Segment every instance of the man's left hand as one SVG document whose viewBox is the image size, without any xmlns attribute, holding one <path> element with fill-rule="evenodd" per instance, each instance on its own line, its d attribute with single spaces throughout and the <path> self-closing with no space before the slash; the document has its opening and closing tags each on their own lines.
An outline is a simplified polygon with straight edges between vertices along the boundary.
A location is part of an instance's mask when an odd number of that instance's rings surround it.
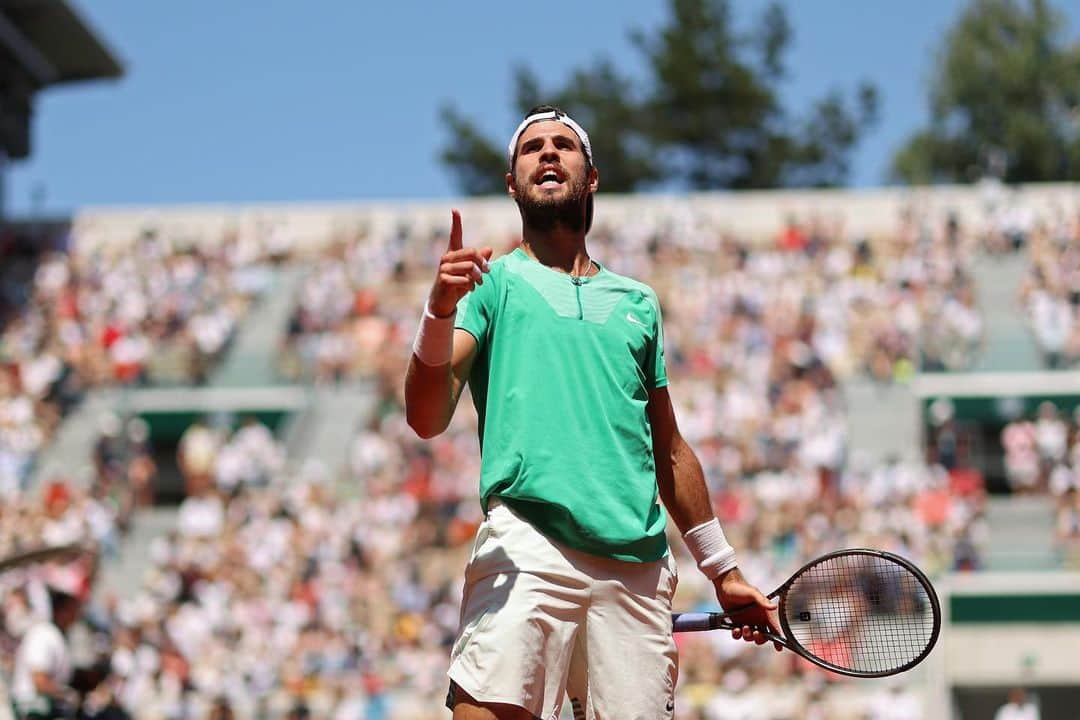
<svg viewBox="0 0 1080 720">
<path fill-rule="evenodd" d="M 732 630 L 732 637 L 761 645 L 768 641 L 762 630 L 771 631 L 774 635 L 782 636 L 776 604 L 768 599 L 760 590 L 748 583 L 737 567 L 724 573 L 713 581 L 719 603 L 725 610 L 748 605 L 754 605 L 731 618 L 739 625 Z M 784 648 L 781 644 L 774 641 L 775 650 L 779 651 Z"/>
</svg>

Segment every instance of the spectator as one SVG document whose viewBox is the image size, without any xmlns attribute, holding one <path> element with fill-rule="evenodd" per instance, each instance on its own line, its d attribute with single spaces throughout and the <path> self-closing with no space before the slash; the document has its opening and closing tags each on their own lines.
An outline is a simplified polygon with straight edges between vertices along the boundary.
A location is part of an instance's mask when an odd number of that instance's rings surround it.
<svg viewBox="0 0 1080 720">
<path fill-rule="evenodd" d="M 1018 419 L 1008 423 L 1002 431 L 1001 442 L 1005 452 L 1005 465 L 1007 478 L 1013 491 L 1020 493 L 1030 492 L 1036 489 L 1039 480 L 1040 462 L 1036 438 L 1036 426 L 1026 419 Z"/>
<path fill-rule="evenodd" d="M 1050 402 L 1042 402 L 1038 408 L 1035 426 L 1035 444 L 1040 456 L 1040 460 L 1044 469 L 1064 461 L 1068 448 L 1069 433 L 1067 424 L 1061 418 L 1056 406 Z"/>
<path fill-rule="evenodd" d="M 903 682 L 896 678 L 892 678 L 888 689 L 874 696 L 870 704 L 869 720 L 921 720 L 925 717 L 918 697 L 907 688 Z"/>
<path fill-rule="evenodd" d="M 1000 707 L 995 714 L 994 720 L 1039 720 L 1041 716 L 1037 704 L 1027 696 L 1026 691 L 1022 688 L 1016 688 L 1010 691 L 1006 704 Z"/>
<path fill-rule="evenodd" d="M 1061 215 L 1048 215 L 1039 225 L 1028 248 L 1029 272 L 1020 290 L 1020 296 L 1027 308 L 1029 320 L 1034 337 L 1043 355 L 1044 364 L 1050 369 L 1066 369 L 1080 362 L 1080 249 L 1080 220 L 1066 221 Z"/>
<path fill-rule="evenodd" d="M 81 579 L 72 567 L 51 566 L 46 576 L 50 619 L 39 620 L 27 627 L 16 654 L 11 696 L 21 717 L 33 720 L 73 717 L 80 703 L 79 696 L 69 683 L 72 676 L 72 663 L 65 633 L 79 618 L 82 610 L 84 588 Z"/>
<path fill-rule="evenodd" d="M 1058 507 L 1054 537 L 1065 567 L 1073 570 L 1080 569 L 1080 492 L 1074 484 L 1064 492 Z"/>
</svg>

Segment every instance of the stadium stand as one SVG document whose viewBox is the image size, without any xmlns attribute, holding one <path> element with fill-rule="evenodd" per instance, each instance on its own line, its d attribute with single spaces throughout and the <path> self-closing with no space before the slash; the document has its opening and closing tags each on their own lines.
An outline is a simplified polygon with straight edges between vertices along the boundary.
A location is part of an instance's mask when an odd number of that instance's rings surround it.
<svg viewBox="0 0 1080 720">
<path fill-rule="evenodd" d="M 267 288 L 269 255 L 231 237 L 203 239 L 212 249 L 184 246 L 167 246 L 149 229 L 125 252 L 110 247 L 85 256 L 53 251 L 40 259 L 23 308 L 4 325 L 0 338 L 5 370 L 3 399 L 7 429 L 0 442 L 0 490 L 27 484 L 35 455 L 54 433 L 60 416 L 73 408 L 89 388 L 159 385 L 203 385 L 227 350 L 242 318 Z M 67 429 L 85 440 L 89 425 L 101 415 L 88 418 L 82 429 Z"/>
<path fill-rule="evenodd" d="M 19 528 L 45 527 L 82 506 L 79 532 L 109 546 L 129 544 L 94 577 L 109 586 L 89 617 L 84 664 L 104 669 L 97 702 L 112 702 L 138 716 L 397 718 L 442 718 L 446 658 L 457 621 L 461 574 L 478 521 L 476 416 L 466 399 L 447 434 L 421 442 L 404 423 L 400 385 L 414 327 L 447 226 L 446 206 L 419 204 L 397 207 L 91 212 L 76 219 L 74 250 L 39 265 L 32 302 L 3 332 L 7 383 L 0 388 L 8 419 L 53 426 L 64 413 L 41 417 L 21 374 L 74 335 L 80 351 L 70 365 L 104 406 L 95 407 L 97 454 L 115 459 L 65 483 L 29 484 L 36 448 L 22 455 L 7 490 Z M 982 255 L 994 242 L 994 214 L 980 191 L 944 189 L 933 193 L 802 193 L 643 199 L 605 198 L 589 247 L 601 263 L 654 284 L 664 307 L 668 365 L 682 429 L 704 462 L 717 508 L 750 578 L 771 587 L 809 557 L 841 546 L 875 546 L 911 557 L 936 577 L 983 567 L 989 535 L 983 479 L 971 453 L 951 442 L 948 421 L 936 426 L 920 449 L 922 404 L 912 389 L 921 374 L 976 368 L 997 339 L 979 304 Z M 721 720 L 752 701 L 776 717 L 879 718 L 880 708 L 931 703 L 923 684 L 855 685 L 716 635 L 682 636 L 679 717 Z M 290 413 L 275 436 L 265 424 L 210 421 L 187 427 L 175 448 L 186 495 L 176 511 L 155 511 L 148 535 L 131 510 L 149 502 L 166 459 L 148 452 L 145 426 L 100 421 L 105 406 L 137 415 L 164 391 L 133 388 L 140 380 L 178 381 L 187 400 L 275 384 Z M 219 318 L 216 347 L 192 371 L 158 374 L 151 355 L 134 371 L 118 372 L 103 330 L 118 317 L 155 348 L 197 347 L 192 326 L 200 312 Z M 466 242 L 507 251 L 516 245 L 512 205 L 480 201 L 465 208 Z M 10 647 L 34 605 L 32 593 L 5 580 L 3 640 Z M 684 610 L 712 605 L 711 590 L 673 539 L 683 572 L 676 602 Z M 1061 558 L 1079 543 L 1077 491 L 1065 488 L 1054 510 Z M 1035 190 L 1024 202 L 1036 214 L 1073 197 L 1069 188 Z M 1077 469 L 1075 444 L 1045 469 L 1048 488 Z M 23 426 L 0 422 L 0 447 L 14 446 Z M 60 308 L 71 294 L 90 310 L 67 318 Z M 133 273 L 135 252 L 163 273 Z M 64 492 L 70 509 L 56 509 Z"/>
</svg>

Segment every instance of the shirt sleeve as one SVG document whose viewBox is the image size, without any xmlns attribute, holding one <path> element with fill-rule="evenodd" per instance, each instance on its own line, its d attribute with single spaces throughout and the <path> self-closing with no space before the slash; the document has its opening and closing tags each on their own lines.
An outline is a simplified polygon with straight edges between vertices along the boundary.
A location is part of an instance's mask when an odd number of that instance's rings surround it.
<svg viewBox="0 0 1080 720">
<path fill-rule="evenodd" d="M 666 371 L 664 348 L 664 339 L 662 313 L 658 299 L 654 292 L 650 290 L 648 298 L 654 308 L 653 319 L 654 317 L 653 340 L 649 348 L 646 371 L 651 372 L 651 388 L 656 389 L 668 386 L 668 377 Z"/>
<path fill-rule="evenodd" d="M 477 341 L 478 349 L 482 349 L 487 345 L 488 336 L 491 331 L 494 317 L 497 297 L 497 271 L 494 267 L 484 278 L 483 284 L 477 286 L 460 300 L 457 309 L 455 327 L 469 332 Z"/>
</svg>

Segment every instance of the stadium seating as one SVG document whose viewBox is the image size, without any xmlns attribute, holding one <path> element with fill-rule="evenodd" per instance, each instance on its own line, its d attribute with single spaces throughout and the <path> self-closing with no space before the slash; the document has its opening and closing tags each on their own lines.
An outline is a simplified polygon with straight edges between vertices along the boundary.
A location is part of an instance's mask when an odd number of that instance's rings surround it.
<svg viewBox="0 0 1080 720">
<path fill-rule="evenodd" d="M 419 310 L 446 237 L 445 207 L 417 206 L 303 210 L 293 225 L 253 217 L 160 213 L 148 218 L 93 216 L 75 223 L 82 242 L 71 255 L 53 255 L 38 268 L 33 301 L 3 329 L 0 386 L 0 529 L 0 548 L 11 550 L 33 528 L 54 526 L 113 548 L 133 507 L 148 500 L 153 474 L 138 425 L 103 426 L 99 460 L 90 476 L 27 493 L 28 468 L 67 408 L 55 399 L 67 375 L 79 378 L 73 397 L 91 387 L 120 384 L 213 382 L 215 366 L 237 384 L 257 342 L 244 343 L 244 362 L 229 358 L 230 337 L 277 337 L 269 326 L 280 322 L 285 347 L 264 347 L 274 382 L 314 384 L 325 411 L 336 387 L 362 385 L 371 396 L 349 420 L 331 432 L 340 408 L 307 418 L 350 444 L 342 465 L 295 461 L 265 427 L 251 424 L 234 432 L 192 430 L 184 450 L 202 459 L 168 534 L 146 544 L 146 568 L 131 596 L 101 605 L 92 616 L 97 653 L 109 663 L 118 702 L 143 717 L 202 716 L 226 704 L 237 717 L 284 717 L 301 704 L 315 717 L 440 718 L 446 659 L 457 622 L 461 572 L 481 513 L 475 498 L 478 467 L 475 412 L 466 398 L 448 432 L 431 441 L 418 440 L 404 421 L 400 387 Z M 980 203 L 944 192 L 918 201 L 846 198 L 852 209 L 798 197 L 613 200 L 591 233 L 590 250 L 607 268 L 645 280 L 657 289 L 665 313 L 666 355 L 680 426 L 705 465 L 716 507 L 749 577 L 769 587 L 816 553 L 844 546 L 880 547 L 911 557 L 933 574 L 979 568 L 986 540 L 985 493 L 977 473 L 916 449 L 895 458 L 853 443 L 848 386 L 902 388 L 916 373 L 970 369 L 979 363 L 988 325 L 978 306 L 977 253 L 1000 242 L 1001 226 L 983 224 Z M 754 700 L 778 717 L 798 717 L 812 707 L 832 718 L 857 717 L 874 703 L 894 702 L 908 690 L 860 691 L 796 663 L 716 636 L 681 637 L 680 717 L 721 717 L 719 709 Z M 482 201 L 466 212 L 466 244 L 491 244 L 499 256 L 516 246 L 513 213 Z M 676 603 L 686 609 L 712 605 L 711 589 L 672 538 L 683 571 Z M 1065 488 L 1056 512 L 1062 554 L 1080 543 L 1077 492 Z M 724 213 L 768 201 L 772 221 L 728 222 Z M 1080 436 L 1068 418 L 1066 468 L 1077 473 Z M 9 584 L 1 595 L 6 607 L 32 607 L 32 597 Z M 256 305 L 268 287 L 290 290 L 271 310 Z M 0 640 L 10 647 L 20 628 L 6 611 Z"/>
</svg>

